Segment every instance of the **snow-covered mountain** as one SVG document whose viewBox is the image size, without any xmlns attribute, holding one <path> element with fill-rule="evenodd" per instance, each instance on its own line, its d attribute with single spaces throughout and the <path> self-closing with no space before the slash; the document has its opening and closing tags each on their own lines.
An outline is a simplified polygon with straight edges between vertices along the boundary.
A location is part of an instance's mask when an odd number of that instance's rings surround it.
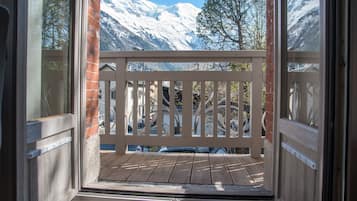
<svg viewBox="0 0 357 201">
<path fill-rule="evenodd" d="M 196 16 L 202 10 L 189 3 L 180 3 L 170 6 L 157 5 L 149 0 L 101 0 L 101 50 L 195 50 L 202 49 L 202 42 L 196 34 Z M 300 50 L 318 50 L 319 46 L 319 0 L 288 0 L 288 45 L 289 49 Z"/>
<path fill-rule="evenodd" d="M 158 5 L 148 0 L 101 0 L 101 49 L 104 50 L 155 50 L 190 50 L 199 49 L 202 43 L 195 34 L 196 28 L 196 16 L 201 10 L 190 3 L 178 3 L 172 6 L 168 6 Z"/>
<path fill-rule="evenodd" d="M 319 0 L 288 0 L 288 44 L 288 48 L 293 50 L 308 51 L 318 51 L 320 46 L 319 47 L 320 41 L 320 34 L 319 25 L 320 21 L 319 14 Z"/>
</svg>

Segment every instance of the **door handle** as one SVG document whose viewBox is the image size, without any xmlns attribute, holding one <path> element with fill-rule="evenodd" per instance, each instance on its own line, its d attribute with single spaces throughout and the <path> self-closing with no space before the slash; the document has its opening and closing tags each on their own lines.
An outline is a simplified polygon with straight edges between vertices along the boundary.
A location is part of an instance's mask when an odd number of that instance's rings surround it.
<svg viewBox="0 0 357 201">
<path fill-rule="evenodd" d="M 0 6 L 0 149 L 1 151 L 2 143 L 3 131 L 2 110 L 3 106 L 4 88 L 5 73 L 6 63 L 6 39 L 8 32 L 9 17 L 9 13 L 8 9 L 1 5 Z"/>
</svg>

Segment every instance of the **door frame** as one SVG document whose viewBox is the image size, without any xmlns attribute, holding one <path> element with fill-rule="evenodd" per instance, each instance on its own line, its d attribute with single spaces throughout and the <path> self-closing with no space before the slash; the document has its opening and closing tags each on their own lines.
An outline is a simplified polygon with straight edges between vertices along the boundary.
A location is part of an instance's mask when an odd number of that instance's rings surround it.
<svg viewBox="0 0 357 201">
<path fill-rule="evenodd" d="M 356 158 L 355 154 L 352 154 L 356 151 L 357 137 L 357 128 L 356 124 L 357 120 L 357 107 L 355 103 L 357 100 L 357 79 L 356 81 L 357 73 L 357 39 L 356 35 L 357 31 L 357 16 L 354 12 L 357 8 L 357 2 L 353 0 L 349 0 L 348 3 L 348 29 L 348 38 L 347 42 L 348 46 L 347 66 L 348 70 L 347 85 L 348 94 L 347 103 L 348 107 L 347 114 L 347 134 L 346 136 L 347 140 L 345 150 L 345 158 L 344 162 L 345 164 L 344 185 L 344 198 L 348 201 L 352 201 L 357 199 L 357 192 L 353 190 L 357 183 L 357 170 L 356 172 L 357 165 Z"/>
<path fill-rule="evenodd" d="M 332 130 L 330 126 L 331 121 L 331 112 L 334 108 L 334 105 L 331 105 L 331 93 L 334 89 L 328 81 L 332 80 L 330 76 L 331 69 L 335 66 L 328 60 L 330 58 L 332 47 L 327 42 L 334 38 L 332 35 L 328 35 L 325 30 L 329 30 L 335 27 L 335 24 L 327 20 L 331 20 L 329 14 L 333 8 L 333 0 L 320 0 L 320 66 L 325 67 L 320 69 L 320 100 L 319 129 L 315 131 L 313 129 L 298 123 L 285 121 L 283 121 L 291 126 L 299 126 L 298 131 L 304 131 L 308 130 L 318 135 L 317 140 L 314 144 L 317 144 L 318 170 L 317 174 L 319 179 L 318 180 L 318 200 L 322 200 L 328 186 L 326 186 L 326 181 L 323 176 L 326 176 L 326 170 L 329 166 L 325 162 L 329 160 L 330 156 L 326 155 L 331 147 L 329 144 L 330 140 L 328 133 Z M 275 159 L 274 162 L 274 196 L 280 195 L 279 188 L 280 156 L 281 145 L 279 120 L 281 115 L 280 104 L 281 106 L 281 92 L 286 88 L 282 88 L 281 83 L 282 68 L 286 60 L 287 56 L 282 50 L 285 46 L 286 36 L 282 27 L 286 26 L 286 19 L 282 18 L 287 15 L 284 5 L 283 0 L 275 0 L 275 6 L 274 10 L 275 14 L 274 40 L 275 44 L 275 63 L 277 67 L 275 73 L 275 86 L 274 125 L 274 134 L 273 138 Z M 328 82 L 329 86 L 326 85 Z"/>
<path fill-rule="evenodd" d="M 28 136 L 31 132 L 27 130 L 28 126 L 26 116 L 26 97 L 27 81 L 26 77 L 27 59 L 27 52 L 28 0 L 14 0 L 17 11 L 15 24 L 17 28 L 16 35 L 16 88 L 16 122 L 14 122 L 16 129 L 16 179 L 17 187 L 16 191 L 17 197 L 17 201 L 26 201 L 30 199 L 29 189 L 30 185 L 29 183 L 27 149 Z M 81 82 L 80 84 L 82 67 L 82 34 L 81 36 L 83 22 L 82 17 L 83 12 L 82 7 L 82 1 L 71 0 L 73 15 L 71 20 L 72 26 L 72 39 L 71 43 L 72 48 L 71 53 L 73 56 L 70 61 L 72 66 L 72 77 L 70 78 L 72 85 L 71 93 L 72 101 L 70 108 L 71 112 L 63 115 L 59 115 L 59 117 L 49 118 L 49 120 L 43 120 L 42 122 L 47 123 L 57 119 L 72 120 L 74 125 L 72 143 L 72 148 L 73 152 L 71 158 L 73 163 L 72 176 L 73 187 L 74 191 L 70 196 L 73 197 L 77 194 L 80 189 L 80 142 L 81 130 L 80 125 L 81 116 L 80 118 L 81 107 L 79 107 L 81 96 Z M 72 116 L 71 118 L 67 117 Z"/>
<path fill-rule="evenodd" d="M 16 0 L 0 0 L 0 3 L 9 8 L 10 13 L 9 30 L 7 40 L 7 57 L 8 59 L 6 77 L 12 79 L 7 79 L 4 90 L 4 95 L 5 93 L 4 102 L 6 98 L 6 105 L 4 113 L 5 115 L 3 119 L 7 126 L 3 133 L 3 136 L 7 135 L 7 141 L 2 142 L 7 144 L 6 156 L 5 161 L 7 161 L 7 166 L 2 170 L 1 174 L 6 174 L 4 178 L 4 183 L 0 182 L 1 192 L 6 192 L 1 194 L 3 199 L 10 200 L 23 200 L 26 195 L 18 193 L 23 191 L 24 182 L 23 180 L 25 173 L 24 169 L 25 165 L 23 160 L 25 151 L 23 146 L 25 131 L 24 126 L 17 123 L 22 121 L 23 116 L 19 115 L 22 110 L 22 100 L 24 97 L 21 91 L 21 83 L 23 67 L 23 59 L 16 59 L 23 57 L 23 45 L 25 44 L 22 37 L 19 37 L 23 28 L 19 22 L 23 11 L 22 7 L 18 6 L 19 2 Z M 4 146 L 2 146 L 2 150 L 4 150 Z"/>
</svg>

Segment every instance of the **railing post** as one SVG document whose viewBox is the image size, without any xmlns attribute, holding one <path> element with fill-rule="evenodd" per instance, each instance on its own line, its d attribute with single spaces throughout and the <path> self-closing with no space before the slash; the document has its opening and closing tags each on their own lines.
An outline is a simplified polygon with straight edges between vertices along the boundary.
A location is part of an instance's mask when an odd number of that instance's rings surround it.
<svg viewBox="0 0 357 201">
<path fill-rule="evenodd" d="M 200 134 L 201 138 L 205 138 L 206 137 L 205 124 L 206 103 L 205 96 L 206 96 L 205 91 L 206 91 L 205 88 L 205 81 L 201 81 L 201 90 L 200 94 L 201 100 L 200 116 L 201 124 L 201 130 Z"/>
<path fill-rule="evenodd" d="M 137 118 L 138 110 L 137 112 L 138 108 L 138 81 L 136 80 L 134 81 L 133 82 L 133 103 L 132 114 L 133 118 L 132 133 L 133 135 L 137 135 L 138 134 L 137 132 L 137 128 L 138 122 L 137 124 L 138 116 Z"/>
<path fill-rule="evenodd" d="M 163 132 L 162 133 L 163 125 L 163 110 L 162 112 L 163 106 L 163 90 L 162 81 L 160 80 L 158 81 L 157 104 L 157 134 L 158 136 L 162 136 Z"/>
<path fill-rule="evenodd" d="M 230 132 L 231 124 L 230 126 L 231 116 L 231 81 L 227 81 L 226 84 L 226 92 L 225 115 L 225 127 L 226 125 L 225 137 L 230 138 Z"/>
<path fill-rule="evenodd" d="M 105 132 L 105 136 L 109 136 L 110 134 L 110 99 L 111 101 L 110 92 L 110 81 L 105 81 L 105 86 L 104 91 L 105 91 L 104 95 L 105 103 L 105 111 L 104 116 L 105 114 L 104 120 Z"/>
<path fill-rule="evenodd" d="M 262 78 L 263 80 L 262 68 L 263 60 L 260 58 L 253 58 L 252 65 L 252 72 L 253 74 L 252 79 L 251 102 L 250 110 L 251 118 L 250 124 L 251 126 L 252 143 L 251 144 L 251 156 L 256 158 L 260 157 L 262 145 L 261 132 L 261 128 L 262 106 Z"/>
<path fill-rule="evenodd" d="M 182 117 L 183 121 L 182 137 L 187 139 L 192 137 L 192 81 L 184 81 L 183 84 L 183 119 Z"/>
<path fill-rule="evenodd" d="M 150 80 L 146 80 L 145 83 L 145 130 L 143 135 L 145 135 L 149 136 L 151 133 L 150 113 L 150 88 L 151 90 Z"/>
<path fill-rule="evenodd" d="M 116 144 L 116 152 L 120 154 L 125 154 L 126 150 L 126 142 L 125 137 L 127 131 L 125 130 L 127 122 L 126 121 L 125 111 L 126 105 L 125 107 L 126 97 L 126 73 L 127 63 L 126 58 L 121 58 L 116 61 L 116 115 L 116 132 L 117 140 L 115 144 Z"/>
<path fill-rule="evenodd" d="M 176 108 L 175 101 L 175 81 L 171 80 L 170 80 L 169 97 L 169 107 L 170 125 L 170 130 L 168 135 L 170 136 L 174 136 L 175 134 L 175 125 L 174 120 L 175 122 L 175 112 Z"/>
<path fill-rule="evenodd" d="M 213 97 L 213 137 L 216 138 L 218 137 L 218 107 L 217 103 L 218 103 L 217 99 L 218 91 L 218 83 L 219 82 L 215 81 L 212 83 L 214 84 L 213 89 L 213 94 L 214 92 Z"/>
</svg>

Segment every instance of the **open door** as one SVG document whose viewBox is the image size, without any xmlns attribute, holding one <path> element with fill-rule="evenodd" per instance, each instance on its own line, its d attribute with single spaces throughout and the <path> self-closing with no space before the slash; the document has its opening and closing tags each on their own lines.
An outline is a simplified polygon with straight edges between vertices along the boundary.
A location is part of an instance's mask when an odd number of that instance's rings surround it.
<svg viewBox="0 0 357 201">
<path fill-rule="evenodd" d="M 277 113 L 276 140 L 275 142 L 277 158 L 276 169 L 276 195 L 279 200 L 293 201 L 294 200 L 314 201 L 321 200 L 321 186 L 320 182 L 322 173 L 323 142 L 324 102 L 324 62 L 323 62 L 325 47 L 323 35 L 325 31 L 324 20 L 324 0 L 278 0 L 278 26 L 276 31 L 277 45 L 277 59 L 278 69 L 276 82 L 277 90 Z"/>
<path fill-rule="evenodd" d="M 26 85 L 26 106 L 27 130 L 26 135 L 27 149 L 28 185 L 27 189 L 29 200 L 34 201 L 67 201 L 72 199 L 78 190 L 79 182 L 78 176 L 79 134 L 79 58 L 79 52 L 80 14 L 79 10 L 81 1 L 67 0 L 32 0 L 26 2 L 27 10 L 27 16 L 24 20 L 27 25 L 27 36 Z"/>
</svg>

